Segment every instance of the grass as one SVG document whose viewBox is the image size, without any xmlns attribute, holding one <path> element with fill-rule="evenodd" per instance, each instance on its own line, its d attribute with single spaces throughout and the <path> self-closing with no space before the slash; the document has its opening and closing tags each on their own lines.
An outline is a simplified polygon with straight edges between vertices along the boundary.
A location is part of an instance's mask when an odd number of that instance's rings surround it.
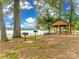
<svg viewBox="0 0 79 59">
<path fill-rule="evenodd" d="M 13 59 L 19 59 L 16 52 L 15 51 L 11 51 L 7 50 L 5 51 L 0 53 L 0 59 L 6 59 L 4 58 Z"/>
<path fill-rule="evenodd" d="M 37 57 L 35 56 L 35 51 L 41 48 L 45 48 L 45 46 L 48 45 L 46 44 L 48 42 L 42 41 L 42 40 L 36 40 L 34 39 L 34 40 L 30 39 L 30 41 L 33 41 L 32 43 L 27 43 L 29 40 L 28 41 L 23 41 L 24 40 L 20 41 L 20 40 L 13 40 L 13 41 L 9 42 L 6 43 L 5 45 L 3 42 L 2 44 L 4 44 L 4 46 L 6 46 L 6 48 L 4 47 L 2 48 L 4 50 L 0 51 L 0 59 L 3 59 L 3 58 L 18 59 L 18 56 L 17 53 L 21 53 L 21 51 L 19 50 L 26 49 L 23 51 L 28 54 L 27 55 L 29 55 L 29 51 L 32 55 L 30 57 L 27 58 L 34 58 Z M 28 53 L 26 51 L 28 51 Z M 34 51 L 31 51 L 34 50 Z M 0 47 L 1 48 L 1 47 Z M 5 49 L 4 49 L 5 48 Z M 33 54 L 32 54 L 33 53 Z"/>
<path fill-rule="evenodd" d="M 35 38 L 35 34 L 29 34 L 31 35 L 26 35 L 27 40 L 28 39 Z M 36 34 L 37 37 L 39 37 L 43 36 L 43 34 Z M 12 35 L 10 35 L 8 36 L 9 40 L 12 40 Z M 24 38 L 24 37 L 23 33 L 21 36 Z"/>
<path fill-rule="evenodd" d="M 32 35 L 26 35 L 27 38 L 34 38 L 35 36 L 35 34 L 30 34 Z M 43 36 L 43 34 L 36 34 L 37 37 L 39 37 Z M 24 35 L 21 36 L 24 37 Z"/>
</svg>

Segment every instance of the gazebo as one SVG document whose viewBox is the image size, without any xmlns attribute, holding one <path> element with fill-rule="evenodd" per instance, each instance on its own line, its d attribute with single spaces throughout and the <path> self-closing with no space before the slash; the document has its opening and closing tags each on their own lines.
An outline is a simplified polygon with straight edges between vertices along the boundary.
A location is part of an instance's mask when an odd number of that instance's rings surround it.
<svg viewBox="0 0 79 59">
<path fill-rule="evenodd" d="M 65 21 L 60 18 L 58 18 L 55 22 L 50 24 L 50 26 L 57 28 L 59 30 L 58 33 L 58 34 L 62 34 L 61 29 L 61 27 L 68 27 L 68 30 L 69 30 L 69 23 Z M 66 29 L 67 34 L 69 31 L 68 31 L 67 31 Z M 56 30 L 56 29 L 55 28 L 55 30 Z"/>
</svg>

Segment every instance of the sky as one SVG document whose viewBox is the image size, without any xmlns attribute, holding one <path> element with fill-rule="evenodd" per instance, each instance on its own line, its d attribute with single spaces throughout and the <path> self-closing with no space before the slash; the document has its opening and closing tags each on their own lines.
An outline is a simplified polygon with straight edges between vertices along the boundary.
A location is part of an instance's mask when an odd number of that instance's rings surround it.
<svg viewBox="0 0 79 59">
<path fill-rule="evenodd" d="M 35 6 L 34 6 L 34 0 L 28 0 L 24 2 L 25 5 L 23 6 L 23 3 L 22 2 L 20 2 L 20 20 L 21 20 L 21 28 L 34 28 L 36 24 L 35 21 L 36 20 L 37 12 Z M 12 25 L 11 25 L 13 23 L 13 20 L 12 19 L 13 19 L 13 13 L 10 14 L 10 15 L 7 15 L 7 13 L 5 12 L 9 11 L 8 8 L 11 8 L 11 6 L 13 5 L 13 3 L 10 4 L 10 5 L 6 6 L 3 7 L 4 19 L 5 19 L 6 27 L 12 27 Z M 79 15 L 79 11 L 78 10 L 79 10 L 79 0 L 75 0 L 75 3 L 77 6 L 76 6 L 76 12 Z M 66 2 L 64 4 L 62 10 L 64 13 L 67 9 L 69 9 L 68 3 Z M 68 1 L 66 0 L 66 1 Z"/>
<path fill-rule="evenodd" d="M 20 13 L 21 27 L 24 28 L 34 28 L 35 26 L 35 21 L 37 14 L 34 4 L 34 0 L 28 0 L 24 2 L 25 6 L 24 7 L 22 2 L 20 2 Z M 5 19 L 6 27 L 12 27 L 12 25 L 11 25 L 13 22 L 12 17 L 13 19 L 13 13 L 12 13 L 9 15 L 7 15 L 7 13 L 8 9 L 7 10 L 8 7 L 9 9 L 10 8 L 12 4 L 8 5 L 7 7 L 7 8 L 5 6 L 4 8 L 3 6 L 4 19 Z"/>
<path fill-rule="evenodd" d="M 34 0 L 26 0 L 28 1 L 27 5 L 29 5 L 23 9 L 21 9 L 20 19 L 22 24 L 21 23 L 21 27 L 24 27 L 31 28 L 35 26 L 35 19 L 37 15 L 37 14 L 34 4 Z"/>
</svg>

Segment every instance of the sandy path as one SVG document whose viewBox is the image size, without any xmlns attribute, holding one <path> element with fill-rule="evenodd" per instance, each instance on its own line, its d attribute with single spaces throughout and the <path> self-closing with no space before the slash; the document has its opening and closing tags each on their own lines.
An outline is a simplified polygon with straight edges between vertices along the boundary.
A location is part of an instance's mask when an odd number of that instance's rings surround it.
<svg viewBox="0 0 79 59">
<path fill-rule="evenodd" d="M 31 43 L 27 43 L 24 41 L 20 41 L 18 42 L 25 43 L 25 45 L 29 44 L 30 45 L 27 47 L 23 47 L 19 48 L 18 46 L 17 53 L 19 58 L 20 59 L 79 59 L 79 36 L 73 35 L 56 35 L 58 36 L 52 35 L 54 36 L 46 36 L 37 38 L 37 41 L 36 42 L 40 40 L 42 41 L 37 45 L 39 46 L 33 46 L 35 45 L 31 46 L 30 44 L 33 44 Z M 16 49 L 17 47 L 15 47 L 15 46 L 18 41 L 17 39 L 17 41 L 13 41 L 8 43 L 7 42 L 3 43 L 0 43 L 0 48 L 1 50 L 12 49 Z M 46 45 L 41 45 L 44 44 Z"/>
</svg>

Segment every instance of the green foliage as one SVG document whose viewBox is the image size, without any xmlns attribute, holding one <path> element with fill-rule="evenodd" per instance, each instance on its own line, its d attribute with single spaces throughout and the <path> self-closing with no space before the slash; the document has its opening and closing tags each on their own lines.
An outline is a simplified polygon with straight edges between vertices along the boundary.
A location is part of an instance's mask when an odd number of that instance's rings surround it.
<svg viewBox="0 0 79 59">
<path fill-rule="evenodd" d="M 59 13 L 59 17 L 61 17 L 63 4 L 64 4 L 65 0 L 58 0 L 60 1 L 54 0 L 49 0 L 51 1 L 47 0 L 46 1 L 51 7 L 52 5 L 52 9 L 53 7 L 57 9 Z"/>
<path fill-rule="evenodd" d="M 79 30 L 79 18 L 74 18 L 73 23 L 76 30 Z"/>
<path fill-rule="evenodd" d="M 9 3 L 10 0 L 0 0 L 0 3 L 4 3 L 5 4 Z"/>
<path fill-rule="evenodd" d="M 45 0 L 45 2 L 52 6 L 52 7 L 56 6 L 56 0 Z"/>
<path fill-rule="evenodd" d="M 37 5 L 36 8 L 37 8 L 38 14 L 40 15 L 38 16 L 36 21 L 37 21 L 38 26 L 36 26 L 37 28 L 48 29 L 49 28 L 49 25 L 47 25 L 55 20 L 54 18 L 57 18 L 54 16 L 55 15 L 57 16 L 57 12 L 59 14 L 59 18 L 61 16 L 62 13 L 62 7 L 65 0 L 61 0 L 61 1 L 57 2 L 57 0 L 43 0 L 44 1 L 43 7 L 39 8 L 38 7 L 40 7 L 40 6 L 38 6 L 39 3 L 41 0 L 37 1 Z M 53 13 L 52 17 L 50 14 L 49 10 L 51 10 L 52 9 L 53 11 L 51 13 Z M 46 6 L 49 6 L 49 7 L 46 7 Z M 44 8 L 45 6 L 46 8 Z M 54 10 L 54 9 L 56 9 Z M 42 10 L 40 11 L 40 10 Z M 56 14 L 55 13 L 56 13 Z"/>
<path fill-rule="evenodd" d="M 47 18 L 42 16 L 37 17 L 37 20 L 36 21 L 38 25 L 36 26 L 42 29 L 48 29 L 48 24 L 49 24 L 55 21 L 56 20 L 52 17 Z"/>
<path fill-rule="evenodd" d="M 10 0 L 4 0 L 3 3 L 7 4 L 7 2 L 8 4 Z"/>
<path fill-rule="evenodd" d="M 9 53 L 7 54 L 10 59 L 18 59 L 18 57 L 16 53 Z"/>
<path fill-rule="evenodd" d="M 5 59 L 3 58 L 7 59 L 5 58 L 14 59 L 18 59 L 18 56 L 16 52 L 14 51 L 5 50 L 5 51 L 0 53 L 0 59 Z"/>
<path fill-rule="evenodd" d="M 2 1 L 4 0 L 0 0 L 0 3 L 4 2 Z"/>
<path fill-rule="evenodd" d="M 75 8 L 73 0 L 69 0 L 70 9 L 69 12 L 70 17 L 73 18 L 73 17 L 75 13 Z"/>
</svg>

